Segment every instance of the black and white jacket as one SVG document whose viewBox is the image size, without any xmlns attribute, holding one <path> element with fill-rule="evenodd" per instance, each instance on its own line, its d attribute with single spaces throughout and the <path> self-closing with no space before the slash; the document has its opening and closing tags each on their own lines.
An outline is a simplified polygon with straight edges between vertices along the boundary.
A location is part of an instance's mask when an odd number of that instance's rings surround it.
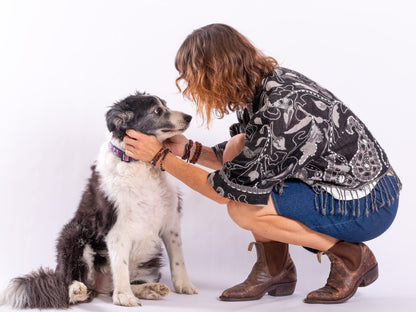
<svg viewBox="0 0 416 312">
<path fill-rule="evenodd" d="M 264 79 L 263 86 L 256 99 L 245 108 L 237 111 L 238 123 L 230 127 L 231 135 L 241 132 L 245 133 L 245 146 L 240 154 L 231 161 L 224 164 L 222 169 L 209 174 L 208 181 L 220 195 L 233 200 L 258 205 L 266 205 L 273 188 L 280 189 L 286 179 L 297 178 L 312 186 L 316 193 L 336 189 L 341 199 L 350 197 L 359 198 L 359 193 L 366 189 L 370 189 L 391 170 L 386 154 L 362 122 L 339 100 L 330 92 L 308 78 L 295 71 L 280 67 L 270 76 Z M 212 147 L 218 158 L 222 161 L 222 155 L 226 142 Z M 400 188 L 400 181 L 396 178 L 397 197 Z"/>
</svg>

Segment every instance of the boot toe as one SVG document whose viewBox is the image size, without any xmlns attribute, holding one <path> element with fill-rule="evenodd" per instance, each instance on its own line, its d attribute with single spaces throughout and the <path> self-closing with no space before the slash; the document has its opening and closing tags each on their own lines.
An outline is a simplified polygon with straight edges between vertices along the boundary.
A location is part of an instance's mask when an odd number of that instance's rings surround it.
<svg viewBox="0 0 416 312">
<path fill-rule="evenodd" d="M 305 303 L 325 303 L 329 301 L 333 301 L 336 294 L 333 292 L 325 288 L 323 288 L 310 292 L 304 300 Z"/>
<path fill-rule="evenodd" d="M 220 300 L 225 301 L 237 301 L 245 299 L 247 296 L 247 289 L 246 289 L 242 287 L 234 286 L 234 287 L 227 289 L 224 291 L 223 292 L 219 298 Z"/>
<path fill-rule="evenodd" d="M 331 287 L 324 287 L 319 289 L 308 294 L 304 301 L 305 303 L 316 304 L 333 304 L 342 303 L 346 301 L 352 297 L 355 293 L 357 289 L 356 287 L 351 289 L 351 291 L 346 293 Z"/>
</svg>

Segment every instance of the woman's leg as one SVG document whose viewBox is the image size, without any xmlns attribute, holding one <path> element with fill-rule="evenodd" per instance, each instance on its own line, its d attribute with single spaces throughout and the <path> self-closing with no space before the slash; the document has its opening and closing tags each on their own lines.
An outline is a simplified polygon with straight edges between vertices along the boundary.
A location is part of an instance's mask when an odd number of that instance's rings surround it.
<svg viewBox="0 0 416 312">
<path fill-rule="evenodd" d="M 233 221 L 243 228 L 252 232 L 257 241 L 262 241 L 273 240 L 296 245 L 308 247 L 322 251 L 326 251 L 336 243 L 338 239 L 332 237 L 312 230 L 300 222 L 292 219 L 277 215 L 271 198 L 268 204 L 264 207 L 236 202 L 233 202 L 228 205 L 228 212 Z"/>
<path fill-rule="evenodd" d="M 256 246 L 258 254 L 258 260 L 248 278 L 242 283 L 226 290 L 220 298 L 224 297 L 228 300 L 243 300 L 258 299 L 267 292 L 272 295 L 280 295 L 291 294 L 287 290 L 293 291 L 296 284 L 296 271 L 287 249 L 288 244 L 300 245 L 326 252 L 331 262 L 331 269 L 329 277 L 325 286 L 308 294 L 304 301 L 308 303 L 339 303 L 344 302 L 354 295 L 358 287 L 366 286 L 374 282 L 378 276 L 378 267 L 376 259 L 369 248 L 363 243 L 356 244 L 345 241 L 341 241 L 328 235 L 317 232 L 300 222 L 277 214 L 272 198 L 270 198 L 268 203 L 265 207 L 235 202 L 228 204 L 228 212 L 232 219 L 241 227 L 252 232 L 256 240 Z M 225 157 L 233 157 L 239 153 L 238 148 L 244 145 L 244 137 L 239 136 L 229 143 L 229 151 L 224 151 Z M 293 198 L 288 198 L 285 205 L 290 207 Z M 277 262 L 282 263 L 277 270 L 272 265 Z M 301 191 L 294 190 L 297 196 L 302 196 Z M 276 287 L 270 292 L 270 286 Z M 272 252 L 280 248 L 280 252 Z M 244 293 L 246 287 L 248 291 Z M 275 273 L 271 274 L 274 269 Z"/>
<path fill-rule="evenodd" d="M 246 225 L 245 223 L 253 223 L 254 219 L 250 222 L 244 221 L 238 211 L 240 204 L 236 203 L 233 205 L 229 205 L 228 209 L 232 218 L 238 224 L 252 231 L 254 237 L 256 242 L 250 244 L 249 249 L 255 246 L 257 254 L 257 260 L 245 281 L 239 284 L 225 290 L 219 298 L 224 301 L 242 301 L 259 299 L 266 293 L 273 296 L 280 296 L 289 295 L 293 293 L 295 289 L 297 278 L 295 266 L 290 256 L 288 244 L 280 241 L 280 235 L 269 236 L 251 226 Z M 231 138 L 227 144 L 223 156 L 223 162 L 229 161 L 239 154 L 244 146 L 244 133 Z M 260 209 L 256 206 L 251 206 L 251 209 L 245 209 L 251 205 L 245 205 L 242 207 L 243 215 L 250 219 L 250 213 Z M 261 209 L 267 216 L 266 210 Z"/>
<path fill-rule="evenodd" d="M 230 161 L 239 154 L 242 150 L 244 146 L 245 140 L 245 134 L 239 134 L 234 136 L 227 142 L 227 143 L 223 153 L 223 163 Z"/>
<path fill-rule="evenodd" d="M 257 260 L 245 281 L 239 284 L 225 290 L 219 298 L 224 301 L 242 301 L 259 299 L 267 293 L 273 296 L 283 296 L 292 294 L 295 289 L 297 279 L 295 266 L 290 256 L 288 244 L 277 241 L 264 237 L 258 233 L 252 232 L 256 241 L 255 243 L 250 243 L 249 248 L 250 251 L 254 245 L 257 253 Z M 231 161 L 236 156 L 240 153 L 244 146 L 244 134 L 240 134 L 231 138 L 227 144 L 223 154 L 223 162 Z"/>
</svg>

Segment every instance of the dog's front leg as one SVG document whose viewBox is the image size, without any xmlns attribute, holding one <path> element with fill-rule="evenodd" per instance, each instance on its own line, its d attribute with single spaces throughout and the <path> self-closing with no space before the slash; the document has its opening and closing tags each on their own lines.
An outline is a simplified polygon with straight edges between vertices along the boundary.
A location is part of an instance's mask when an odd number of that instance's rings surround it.
<svg viewBox="0 0 416 312">
<path fill-rule="evenodd" d="M 113 229 L 108 235 L 106 239 L 107 246 L 110 260 L 113 279 L 113 303 L 117 305 L 126 306 L 134 306 L 141 305 L 140 301 L 133 293 L 130 285 L 129 266 L 129 258 L 131 246 L 131 243 L 129 239 L 121 236 L 119 231 Z"/>
<path fill-rule="evenodd" d="M 162 238 L 166 248 L 169 257 L 172 280 L 176 292 L 183 294 L 196 294 L 197 291 L 191 282 L 186 271 L 183 254 L 182 247 L 182 243 L 180 229 L 180 223 L 179 216 L 176 216 L 176 218 L 171 219 L 170 225 L 169 223 L 165 228 L 164 232 L 162 234 Z"/>
</svg>

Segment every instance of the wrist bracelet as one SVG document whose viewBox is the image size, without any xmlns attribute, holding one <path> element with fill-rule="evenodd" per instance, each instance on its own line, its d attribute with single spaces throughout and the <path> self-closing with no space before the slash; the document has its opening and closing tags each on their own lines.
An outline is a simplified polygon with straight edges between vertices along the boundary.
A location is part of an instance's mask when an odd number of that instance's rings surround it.
<svg viewBox="0 0 416 312">
<path fill-rule="evenodd" d="M 184 155 L 180 158 L 187 161 L 188 163 L 189 161 L 191 151 L 191 149 L 193 146 L 194 142 L 192 140 L 188 140 L 190 141 L 185 145 L 185 150 Z"/>
<path fill-rule="evenodd" d="M 162 155 L 163 155 L 161 160 L 160 163 L 160 169 L 161 171 L 165 171 L 165 169 L 163 167 L 163 162 L 165 159 L 167 155 L 170 151 L 170 150 L 166 148 L 162 153 Z"/>
<path fill-rule="evenodd" d="M 161 158 L 164 151 L 168 149 L 167 148 L 163 146 L 155 155 L 151 161 L 149 162 L 153 165 L 157 165 L 156 164 L 160 158 Z"/>
<path fill-rule="evenodd" d="M 191 160 L 190 159 L 190 163 L 195 164 L 198 160 L 201 154 L 202 150 L 202 144 L 198 142 L 195 142 L 195 151 L 193 156 Z"/>
</svg>

